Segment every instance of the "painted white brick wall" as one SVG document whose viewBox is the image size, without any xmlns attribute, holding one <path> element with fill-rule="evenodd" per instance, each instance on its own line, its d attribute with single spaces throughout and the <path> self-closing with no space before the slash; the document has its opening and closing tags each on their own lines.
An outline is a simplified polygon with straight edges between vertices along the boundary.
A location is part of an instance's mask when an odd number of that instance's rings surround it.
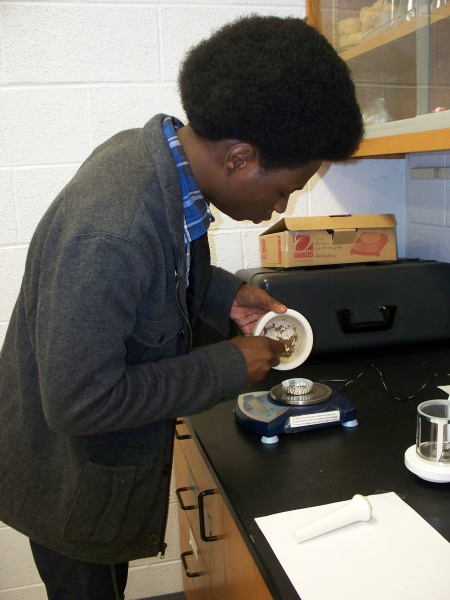
<svg viewBox="0 0 450 600">
<path fill-rule="evenodd" d="M 450 262 L 450 182 L 446 180 L 413 180 L 410 176 L 410 168 L 439 167 L 450 166 L 450 153 L 429 153 L 425 154 L 412 154 L 407 157 L 406 164 L 406 251 L 408 256 L 426 259 L 432 259 Z"/>
<path fill-rule="evenodd" d="M 137 0 L 24 0 L 0 2 L 0 311 L 0 348 L 22 278 L 28 244 L 37 223 L 48 205 L 92 150 L 114 133 L 126 128 L 142 126 L 156 112 L 165 112 L 184 117 L 176 90 L 177 68 L 185 50 L 224 23 L 240 15 L 251 13 L 304 16 L 304 0 L 171 0 L 159 1 Z M 324 166 L 303 192 L 293 195 L 287 215 L 330 214 L 353 212 L 395 212 L 399 222 L 399 248 L 403 251 L 404 213 L 404 161 L 360 161 L 343 166 Z M 44 600 L 45 594 L 30 555 L 27 539 L 0 523 L 0 600 Z M 178 591 L 182 589 L 175 498 L 171 495 L 169 533 L 170 547 L 165 559 L 135 561 L 131 566 L 127 599 L 131 600 Z M 266 228 L 246 222 L 237 223 L 216 211 L 216 220 L 210 232 L 212 253 L 215 263 L 231 270 L 259 265 L 258 235 Z"/>
</svg>

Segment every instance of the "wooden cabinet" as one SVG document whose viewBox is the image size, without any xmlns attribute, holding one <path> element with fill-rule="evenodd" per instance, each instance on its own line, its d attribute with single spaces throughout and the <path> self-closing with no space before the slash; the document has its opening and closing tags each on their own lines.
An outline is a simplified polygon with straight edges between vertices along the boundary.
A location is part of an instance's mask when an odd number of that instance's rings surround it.
<svg viewBox="0 0 450 600">
<path fill-rule="evenodd" d="M 326 36 L 349 66 L 356 86 L 358 100 L 365 118 L 367 136 L 356 156 L 392 154 L 411 152 L 446 150 L 450 148 L 450 55 L 448 42 L 450 35 L 450 4 L 443 0 L 323 0 L 310 1 L 307 8 L 309 22 L 317 27 Z"/>
<path fill-rule="evenodd" d="M 193 439 L 185 436 L 189 435 L 186 425 L 178 423 L 174 457 L 180 534 L 180 545 L 184 567 L 183 572 L 184 589 L 187 600 L 271 600 L 272 598 L 229 511 L 226 506 L 204 461 Z"/>
</svg>

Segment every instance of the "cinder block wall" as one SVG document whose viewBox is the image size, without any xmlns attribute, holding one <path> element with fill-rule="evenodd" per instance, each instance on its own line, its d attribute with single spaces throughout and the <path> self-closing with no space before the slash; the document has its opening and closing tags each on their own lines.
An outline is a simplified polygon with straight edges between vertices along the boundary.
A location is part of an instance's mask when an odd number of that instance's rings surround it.
<svg viewBox="0 0 450 600">
<path fill-rule="evenodd" d="M 450 167 L 450 153 L 439 153 L 413 154 L 406 156 L 406 252 L 409 257 L 415 257 L 445 261 L 450 261 L 450 181 L 444 180 L 411 180 L 410 173 L 410 168 L 443 167 Z"/>
<path fill-rule="evenodd" d="M 143 125 L 156 112 L 166 112 L 184 118 L 176 90 L 177 68 L 185 50 L 224 23 L 240 15 L 251 13 L 304 16 L 304 0 L 167 0 L 163 2 L 140 0 L 58 0 L 25 0 L 0 2 L 0 342 L 1 346 L 22 277 L 28 244 L 38 221 L 51 201 L 93 149 L 118 130 Z M 334 214 L 356 212 L 396 212 L 399 223 L 399 246 L 403 251 L 404 211 L 404 160 L 389 161 L 362 161 L 331 167 L 325 165 L 305 190 L 293 197 L 288 210 L 289 215 Z M 31 560 L 26 538 L 0 523 L 0 600 L 44 600 L 45 592 Z M 132 600 L 181 590 L 181 583 L 175 499 L 172 495 L 169 529 L 169 551 L 164 560 L 157 559 L 137 561 L 132 564 L 127 599 Z M 267 227 L 235 222 L 218 213 L 210 234 L 213 261 L 231 271 L 259 265 L 257 237 Z"/>
</svg>

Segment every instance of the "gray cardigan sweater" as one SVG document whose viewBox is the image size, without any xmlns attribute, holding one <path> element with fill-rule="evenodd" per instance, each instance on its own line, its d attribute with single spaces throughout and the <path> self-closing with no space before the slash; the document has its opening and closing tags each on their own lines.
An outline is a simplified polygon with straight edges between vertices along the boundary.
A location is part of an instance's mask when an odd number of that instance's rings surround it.
<svg viewBox="0 0 450 600">
<path fill-rule="evenodd" d="M 14 309 L 0 357 L 0 519 L 42 545 L 79 560 L 111 564 L 156 555 L 164 546 L 173 445 L 173 421 L 177 416 L 195 414 L 239 393 L 246 382 L 247 367 L 240 349 L 226 341 L 189 352 L 190 336 L 189 316 L 195 319 L 196 313 L 226 335 L 230 308 L 241 281 L 225 271 L 209 266 L 206 237 L 199 242 L 192 257 L 192 273 L 197 273 L 186 297 L 182 197 L 177 171 L 161 125 L 164 115 L 157 115 L 144 128 L 121 132 L 97 148 L 55 200 L 42 219 L 30 244 L 22 286 Z"/>
</svg>

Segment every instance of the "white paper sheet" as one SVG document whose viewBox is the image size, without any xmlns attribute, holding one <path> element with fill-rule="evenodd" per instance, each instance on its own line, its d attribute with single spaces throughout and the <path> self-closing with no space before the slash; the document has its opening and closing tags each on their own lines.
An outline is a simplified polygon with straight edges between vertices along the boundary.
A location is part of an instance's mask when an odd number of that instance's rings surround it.
<svg viewBox="0 0 450 600">
<path fill-rule="evenodd" d="M 450 600 L 450 544 L 419 515 L 394 493 L 368 496 L 374 513 L 369 522 L 358 522 L 299 544 L 292 540 L 292 531 L 312 520 L 338 507 L 348 501 L 286 512 L 255 519 L 302 600 Z"/>
</svg>

